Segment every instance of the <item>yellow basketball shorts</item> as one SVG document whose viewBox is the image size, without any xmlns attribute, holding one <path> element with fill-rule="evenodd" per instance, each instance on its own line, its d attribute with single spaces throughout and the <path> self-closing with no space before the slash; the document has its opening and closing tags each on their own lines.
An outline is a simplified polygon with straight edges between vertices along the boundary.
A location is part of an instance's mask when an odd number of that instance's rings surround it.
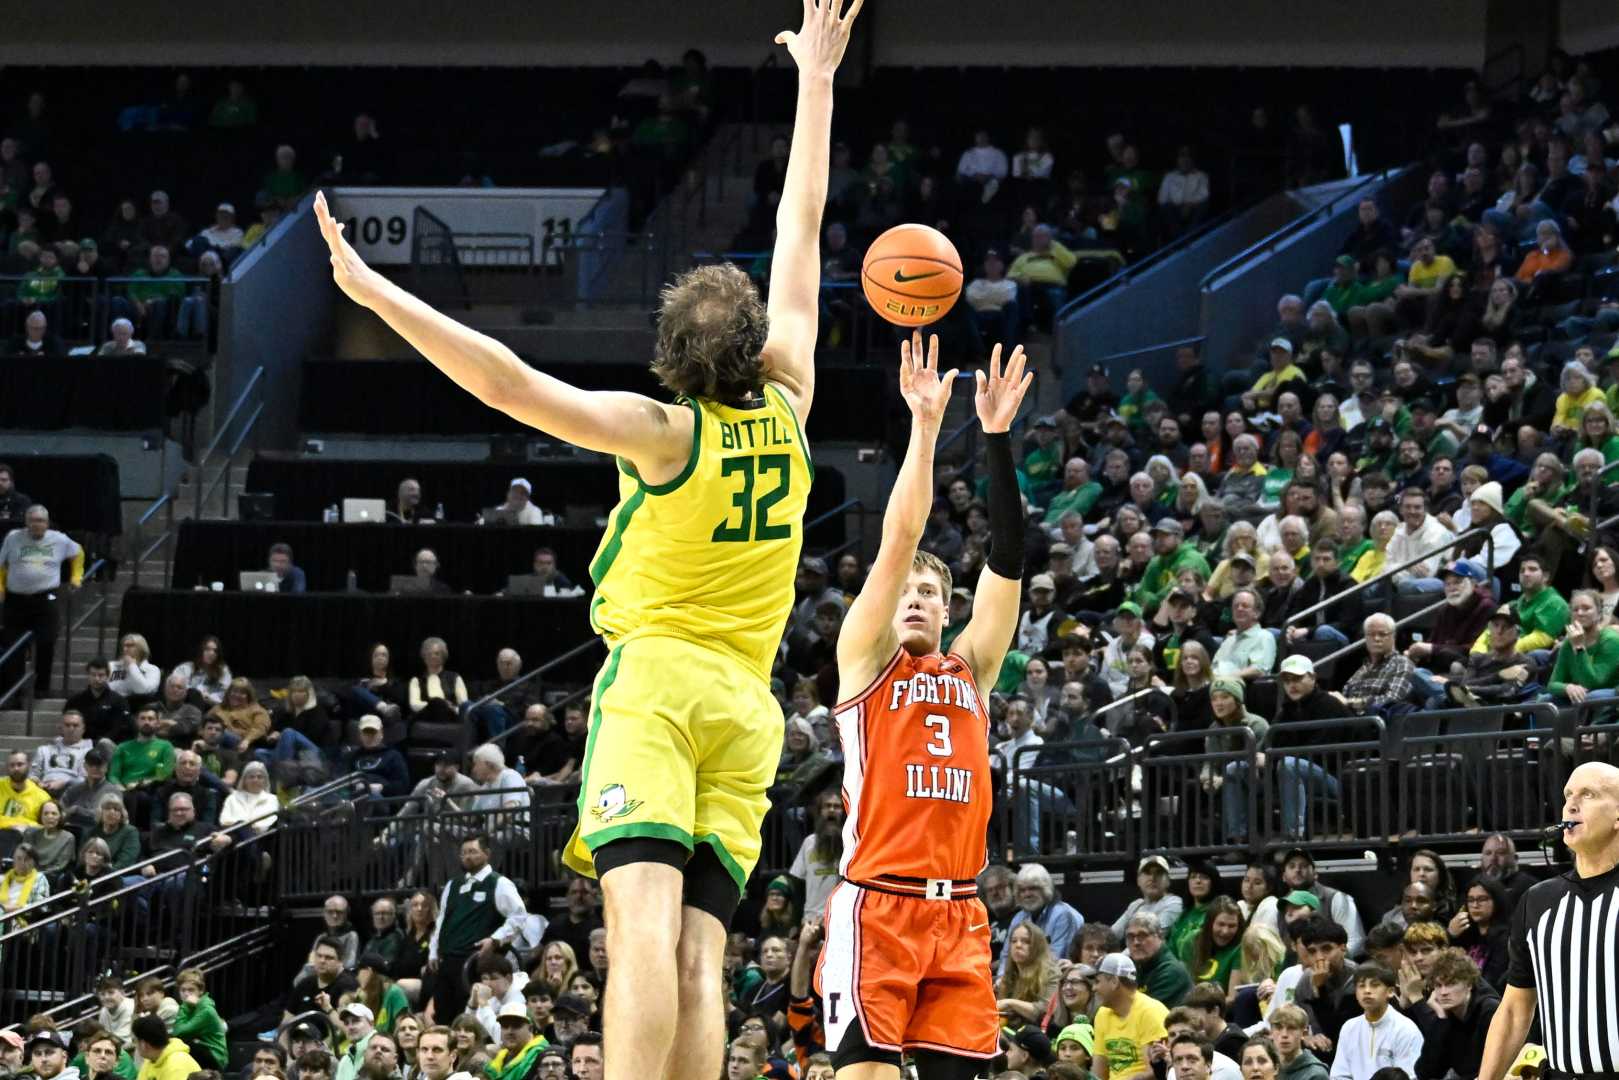
<svg viewBox="0 0 1619 1080">
<path fill-rule="evenodd" d="M 595 877 L 593 852 L 616 839 L 631 838 L 674 840 L 693 852 L 697 844 L 708 843 L 742 891 L 760 855 L 760 828 L 769 805 L 766 793 L 780 760 L 783 732 L 780 707 L 759 675 L 724 653 L 674 637 L 638 637 L 614 647 L 595 681 L 579 799 L 579 823 L 562 856 L 565 866 Z"/>
</svg>

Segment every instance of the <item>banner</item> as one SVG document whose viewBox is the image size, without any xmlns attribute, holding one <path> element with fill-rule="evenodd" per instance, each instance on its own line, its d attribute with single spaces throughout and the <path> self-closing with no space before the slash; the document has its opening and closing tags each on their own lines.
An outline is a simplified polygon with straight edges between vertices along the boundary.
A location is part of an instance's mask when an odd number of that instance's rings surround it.
<svg viewBox="0 0 1619 1080">
<path fill-rule="evenodd" d="M 534 256 L 538 260 L 546 242 L 565 239 L 606 193 L 604 188 L 469 188 L 339 187 L 329 191 L 337 218 L 345 224 L 345 236 L 367 262 L 379 265 L 405 265 L 410 263 L 415 211 L 419 206 L 445 222 L 453 233 L 506 233 L 532 237 Z"/>
</svg>

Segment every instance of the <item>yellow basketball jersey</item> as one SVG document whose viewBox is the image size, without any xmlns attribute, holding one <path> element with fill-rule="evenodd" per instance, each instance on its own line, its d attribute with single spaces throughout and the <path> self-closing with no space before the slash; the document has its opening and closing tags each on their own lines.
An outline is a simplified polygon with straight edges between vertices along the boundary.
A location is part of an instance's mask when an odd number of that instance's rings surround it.
<svg viewBox="0 0 1619 1080">
<path fill-rule="evenodd" d="M 628 461 L 619 460 L 620 500 L 589 569 L 597 590 L 591 606 L 591 625 L 613 647 L 638 636 L 672 636 L 725 651 L 767 680 L 792 606 L 813 465 L 795 414 L 779 388 L 767 386 L 763 399 L 753 408 L 735 408 L 705 400 L 681 399 L 695 414 L 694 440 L 685 470 L 665 485 L 643 484 Z"/>
</svg>

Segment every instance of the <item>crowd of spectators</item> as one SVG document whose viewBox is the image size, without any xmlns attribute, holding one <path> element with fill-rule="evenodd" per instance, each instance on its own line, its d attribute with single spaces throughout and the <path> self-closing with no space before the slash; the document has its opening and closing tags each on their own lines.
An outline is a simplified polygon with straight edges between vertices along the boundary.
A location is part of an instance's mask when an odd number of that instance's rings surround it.
<svg viewBox="0 0 1619 1080">
<path fill-rule="evenodd" d="M 1020 779 L 1020 767 L 1078 765 L 1108 738 L 1143 756 L 1153 735 L 1195 733 L 1217 754 L 1243 729 L 1277 753 L 1204 771 L 1198 779 L 1234 848 L 1256 831 L 1298 843 L 1279 860 L 1247 862 L 1234 892 L 1218 862 L 1192 864 L 1180 889 L 1161 855 L 1136 867 L 1139 896 L 1120 912 L 1076 909 L 1039 863 L 986 870 L 980 890 L 993 918 L 997 1006 L 1006 1031 L 997 1070 L 1054 1080 L 1137 1074 L 1373 1077 L 1381 1067 L 1436 1078 L 1475 1062 L 1502 983 L 1506 921 L 1528 881 L 1506 836 L 1490 837 L 1465 888 L 1434 852 L 1413 854 L 1398 906 L 1379 917 L 1318 879 L 1307 802 L 1338 787 L 1304 752 L 1318 731 L 1288 732 L 1298 722 L 1374 715 L 1395 729 L 1414 713 L 1465 704 L 1597 706 L 1619 689 L 1619 490 L 1601 470 L 1619 457 L 1619 301 L 1564 299 L 1613 249 L 1605 119 L 1590 73 L 1574 73 L 1509 128 L 1469 89 L 1467 123 L 1441 122 L 1467 164 L 1438 168 L 1421 203 L 1391 216 L 1371 201 L 1330 275 L 1281 300 L 1278 327 L 1222 373 L 1187 348 L 1172 387 L 1130 373 L 1121 397 L 1102 368 L 1088 373 L 1087 391 L 1026 430 L 1018 476 L 1027 506 L 1027 608 L 989 702 L 998 800 L 1013 806 L 1022 850 L 1052 850 L 1041 821 L 1074 810 L 1059 787 Z M 352 774 L 405 815 L 484 814 L 489 833 L 457 834 L 461 872 L 445 886 L 377 898 L 368 930 L 350 924 L 348 897 L 329 897 L 305 969 L 269 1011 L 225 1021 L 213 1010 L 200 972 L 129 995 L 116 976 L 97 985 L 103 1011 L 85 1031 L 59 1032 L 41 1018 L 0 1059 L 50 1080 L 65 1070 L 175 1077 L 224 1066 L 223 1032 L 261 1037 L 249 1074 L 296 1080 L 599 1076 L 599 999 L 610 969 L 594 883 L 571 879 L 563 910 L 541 920 L 497 869 L 503 815 L 572 794 L 585 750 L 588 702 L 509 685 L 525 666 L 513 648 L 500 651 L 496 680 L 474 686 L 453 670 L 445 641 L 429 637 L 407 676 L 377 644 L 353 679 L 326 686 L 298 675 L 264 695 L 204 636 L 192 657 L 157 657 L 131 632 L 114 660 L 92 659 L 49 744 L 9 758 L 0 789 L 0 839 L 13 848 L 0 899 L 8 920 L 32 904 L 93 901 L 95 882 L 154 876 L 197 855 L 248 850 L 237 869 L 247 889 L 267 872 L 254 843 L 297 792 Z M 895 220 L 958 221 L 975 207 L 1016 208 L 1017 228 L 977 243 L 968 301 L 987 338 L 1022 337 L 1060 305 L 1082 253 L 1113 266 L 1196 224 L 1211 198 L 1190 149 L 1162 179 L 1145 171 L 1127 138 L 1109 139 L 1101 194 L 1069 170 L 1064 188 L 1038 130 L 1010 157 L 981 131 L 950 173 L 926 169 L 902 122 L 856 172 L 846 146 L 835 150 L 824 281 L 851 279 L 863 245 Z M 842 841 L 835 652 L 842 618 L 865 573 L 859 555 L 804 559 L 772 686 L 783 712 L 783 750 L 772 799 L 799 817 L 796 858 L 739 916 L 726 951 L 730 1077 L 830 1075 L 811 978 Z M 943 475 L 924 542 L 955 574 L 946 640 L 966 622 L 989 536 L 983 493 L 970 463 Z M 128 202 L 99 246 L 32 238 L 37 269 L 85 257 L 165 278 L 190 237 L 157 192 L 145 217 Z M 152 319 L 184 319 L 184 294 L 130 292 L 108 345 L 134 352 Z M 17 201 L 17 226 L 55 188 L 21 141 L 0 153 L 34 183 Z M 303 190 L 295 153 L 282 146 L 263 188 L 272 207 Z M 543 523 L 524 480 L 486 519 Z M 220 206 L 200 260 L 249 243 Z M 1277 820 L 1247 821 L 1248 791 L 1261 784 L 1279 789 Z M 16 307 L 30 341 L 50 336 L 49 298 Z M 428 519 L 420 485 L 404 483 L 392 511 L 402 522 Z M 542 591 L 573 587 L 543 548 L 532 568 Z M 287 592 L 304 574 L 281 544 L 266 561 Z M 212 114 L 251 124 L 252 104 L 238 85 Z M 1387 611 L 1437 601 L 1419 637 Z M 488 875 L 474 923 L 444 919 Z M 173 896 L 154 888 L 138 912 L 161 919 Z M 764 208 L 779 191 L 763 166 L 754 190 Z M 646 139 L 672 138 L 674 100 Z M 436 579 L 437 555 L 424 547 L 415 574 Z M 1521 168 L 1542 163 L 1552 180 L 1532 189 Z M 1582 181 L 1553 188 L 1580 157 Z"/>
</svg>

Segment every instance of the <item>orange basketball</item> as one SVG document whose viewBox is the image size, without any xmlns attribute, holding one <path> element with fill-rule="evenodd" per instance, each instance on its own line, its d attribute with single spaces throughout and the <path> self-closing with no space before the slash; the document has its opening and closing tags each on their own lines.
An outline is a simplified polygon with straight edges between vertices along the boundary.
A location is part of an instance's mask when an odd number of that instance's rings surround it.
<svg viewBox="0 0 1619 1080">
<path fill-rule="evenodd" d="M 949 311 L 962 292 L 963 274 L 960 256 L 951 241 L 936 229 L 920 224 L 901 224 L 886 231 L 873 242 L 866 254 L 862 269 L 862 283 L 867 300 L 879 315 L 891 323 L 908 327 L 922 326 L 936 321 Z"/>
</svg>

